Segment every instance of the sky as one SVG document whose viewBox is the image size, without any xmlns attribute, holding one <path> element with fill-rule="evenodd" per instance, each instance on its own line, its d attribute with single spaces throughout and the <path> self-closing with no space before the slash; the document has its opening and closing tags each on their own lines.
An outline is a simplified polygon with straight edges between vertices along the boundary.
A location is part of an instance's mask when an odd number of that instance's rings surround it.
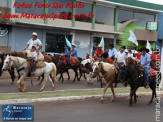
<svg viewBox="0 0 163 122">
<path fill-rule="evenodd" d="M 148 2 L 149 3 L 153 3 L 161 5 L 163 5 L 163 0 L 137 0 L 139 1 Z"/>
</svg>

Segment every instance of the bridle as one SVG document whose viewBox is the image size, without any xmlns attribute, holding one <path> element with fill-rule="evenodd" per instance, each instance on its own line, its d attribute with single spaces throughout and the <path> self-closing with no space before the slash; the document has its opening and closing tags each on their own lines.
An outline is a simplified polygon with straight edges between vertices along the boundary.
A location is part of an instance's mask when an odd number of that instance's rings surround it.
<svg viewBox="0 0 163 122">
<path fill-rule="evenodd" d="M 6 69 L 9 69 L 11 67 L 11 63 L 12 61 L 10 57 L 9 56 L 9 61 L 7 67 L 6 65 Z"/>
</svg>

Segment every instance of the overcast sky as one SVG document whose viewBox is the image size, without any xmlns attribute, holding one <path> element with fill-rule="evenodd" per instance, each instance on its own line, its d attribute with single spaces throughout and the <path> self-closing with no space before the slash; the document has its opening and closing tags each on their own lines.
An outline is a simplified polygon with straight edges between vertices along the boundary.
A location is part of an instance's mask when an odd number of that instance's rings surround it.
<svg viewBox="0 0 163 122">
<path fill-rule="evenodd" d="M 159 5 L 163 5 L 163 0 L 137 0 L 140 1 L 152 3 L 159 4 Z"/>
</svg>

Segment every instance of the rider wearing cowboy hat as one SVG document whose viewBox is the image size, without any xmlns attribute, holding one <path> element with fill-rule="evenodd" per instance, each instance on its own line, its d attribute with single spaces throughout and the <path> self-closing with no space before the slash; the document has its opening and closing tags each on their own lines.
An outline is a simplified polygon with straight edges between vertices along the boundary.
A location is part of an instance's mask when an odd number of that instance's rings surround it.
<svg viewBox="0 0 163 122">
<path fill-rule="evenodd" d="M 95 54 L 96 52 L 97 57 L 101 57 L 101 56 L 103 53 L 102 46 L 99 44 L 96 49 Z"/>
<path fill-rule="evenodd" d="M 145 74 L 145 78 L 146 84 L 145 88 L 149 88 L 149 84 L 148 86 L 149 82 L 149 71 L 151 59 L 148 53 L 149 51 L 147 48 L 143 47 L 142 49 L 141 47 L 142 54 L 140 60 L 141 65 L 140 65 L 144 70 Z"/>
<path fill-rule="evenodd" d="M 77 58 L 77 52 L 76 45 L 74 44 L 72 44 L 72 48 L 71 55 L 72 57 Z"/>
<path fill-rule="evenodd" d="M 24 50 L 29 49 L 27 50 L 31 50 L 33 45 L 36 47 L 36 50 L 40 50 L 42 48 L 42 44 L 41 41 L 37 38 L 37 34 L 38 33 L 34 32 L 32 34 L 32 39 L 29 40 L 26 45 L 24 49 Z"/>
<path fill-rule="evenodd" d="M 36 65 L 38 58 L 37 57 L 36 46 L 33 45 L 31 50 L 31 54 L 33 58 L 33 62 L 32 73 L 30 74 L 34 75 L 36 69 Z"/>
</svg>

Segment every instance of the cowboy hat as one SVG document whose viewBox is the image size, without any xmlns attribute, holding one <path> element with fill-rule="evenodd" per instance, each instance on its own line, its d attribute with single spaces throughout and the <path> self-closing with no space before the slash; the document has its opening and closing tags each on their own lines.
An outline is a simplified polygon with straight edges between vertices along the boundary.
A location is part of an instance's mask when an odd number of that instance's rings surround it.
<svg viewBox="0 0 163 122">
<path fill-rule="evenodd" d="M 102 48 L 102 46 L 100 44 L 96 47 Z"/>
<path fill-rule="evenodd" d="M 33 36 L 37 36 L 37 33 L 35 32 L 32 33 Z"/>
<path fill-rule="evenodd" d="M 75 47 L 77 46 L 73 43 L 72 42 L 72 46 L 76 46 Z"/>
<path fill-rule="evenodd" d="M 148 54 L 149 51 L 150 50 L 145 47 L 143 47 L 139 50 L 142 52 L 142 51 L 146 51 Z"/>
<path fill-rule="evenodd" d="M 155 53 L 156 51 L 157 53 L 160 52 L 159 49 L 155 49 L 153 52 Z"/>
</svg>

